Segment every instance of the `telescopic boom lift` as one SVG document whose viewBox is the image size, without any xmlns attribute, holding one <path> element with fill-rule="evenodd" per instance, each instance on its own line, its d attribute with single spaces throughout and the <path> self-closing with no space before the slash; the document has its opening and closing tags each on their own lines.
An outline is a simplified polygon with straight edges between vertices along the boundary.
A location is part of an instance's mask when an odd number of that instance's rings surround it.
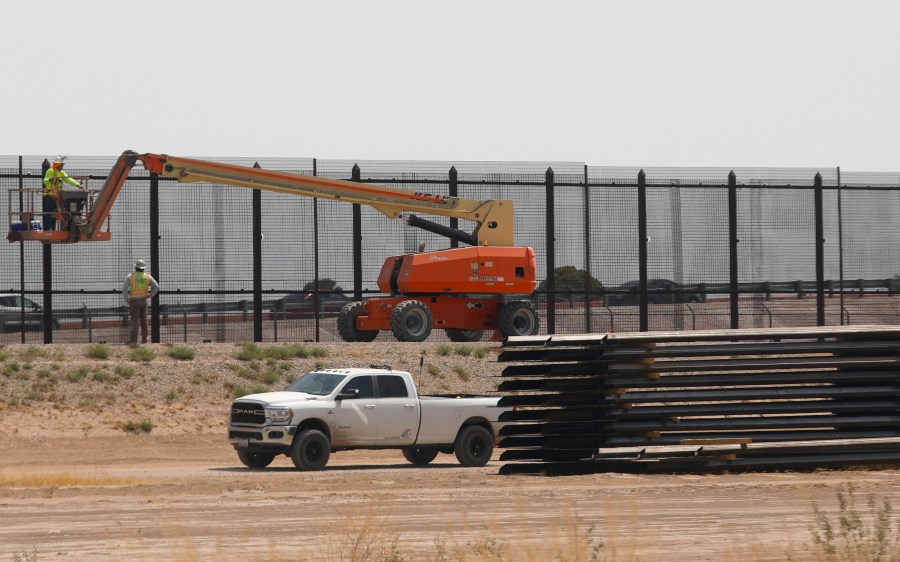
<svg viewBox="0 0 900 562">
<path fill-rule="evenodd" d="M 529 295 L 536 287 L 535 253 L 531 247 L 514 246 L 513 203 L 508 200 L 477 200 L 354 182 L 150 153 L 141 154 L 125 150 L 110 171 L 102 188 L 76 208 L 61 210 L 67 231 L 10 230 L 9 241 L 32 240 L 47 243 L 67 243 L 110 240 L 107 220 L 113 204 L 133 167 L 140 161 L 149 172 L 176 179 L 180 183 L 206 182 L 356 203 L 373 207 L 390 219 L 403 219 L 410 225 L 470 245 L 462 248 L 393 256 L 384 261 L 378 280 L 379 290 L 391 296 L 371 298 L 346 305 L 338 315 L 337 328 L 344 341 L 373 341 L 380 330 L 390 330 L 399 341 L 424 341 L 433 329 L 444 329 L 452 341 L 477 341 L 485 330 L 498 330 L 502 336 L 529 335 L 537 332 L 540 323 L 537 313 L 529 300 L 507 300 L 514 295 Z M 431 214 L 472 221 L 477 225 L 471 233 L 429 221 L 412 213 Z"/>
</svg>

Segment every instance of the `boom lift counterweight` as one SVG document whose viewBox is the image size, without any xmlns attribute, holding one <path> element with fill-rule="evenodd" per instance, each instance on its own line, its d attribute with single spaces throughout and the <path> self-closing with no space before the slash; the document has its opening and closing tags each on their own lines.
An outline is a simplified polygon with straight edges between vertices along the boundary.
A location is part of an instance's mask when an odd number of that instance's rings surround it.
<svg viewBox="0 0 900 562">
<path fill-rule="evenodd" d="M 477 341 L 485 330 L 499 330 L 502 336 L 529 335 L 537 332 L 540 318 L 528 300 L 507 300 L 507 296 L 531 294 L 536 287 L 536 266 L 533 248 L 514 246 L 513 205 L 509 200 L 476 200 L 388 187 L 151 153 L 141 154 L 125 150 L 110 171 L 104 184 L 75 230 L 67 233 L 33 230 L 10 232 L 8 240 L 35 240 L 47 243 L 109 240 L 110 234 L 103 227 L 131 169 L 140 161 L 148 171 L 176 179 L 179 183 L 206 182 L 363 204 L 374 208 L 390 219 L 403 219 L 410 225 L 471 245 L 467 247 L 389 257 L 385 262 L 378 279 L 379 290 L 391 296 L 373 298 L 349 304 L 340 312 L 337 321 L 338 332 L 345 341 L 372 341 L 381 330 L 390 330 L 399 341 L 424 341 L 433 329 L 444 329 L 452 341 Z M 426 220 L 412 213 L 431 214 L 473 221 L 476 225 L 472 234 Z"/>
</svg>

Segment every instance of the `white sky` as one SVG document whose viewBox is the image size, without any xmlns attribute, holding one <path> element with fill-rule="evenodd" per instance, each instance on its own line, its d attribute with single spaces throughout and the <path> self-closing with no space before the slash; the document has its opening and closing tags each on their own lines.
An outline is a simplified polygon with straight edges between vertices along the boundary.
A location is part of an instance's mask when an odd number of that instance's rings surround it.
<svg viewBox="0 0 900 562">
<path fill-rule="evenodd" d="M 286 156 L 359 159 L 511 160 L 579 161 L 604 166 L 817 166 L 858 171 L 900 171 L 900 1 L 823 0 L 554 2 L 506 1 L 173 1 L 17 0 L 0 8 L 0 154 L 115 156 L 125 149 L 189 156 Z"/>
</svg>

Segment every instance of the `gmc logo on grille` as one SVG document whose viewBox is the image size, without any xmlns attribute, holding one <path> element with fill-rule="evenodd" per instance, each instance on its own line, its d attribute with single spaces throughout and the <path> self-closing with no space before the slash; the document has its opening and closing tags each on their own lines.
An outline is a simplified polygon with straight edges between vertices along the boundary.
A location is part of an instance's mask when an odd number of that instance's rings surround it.
<svg viewBox="0 0 900 562">
<path fill-rule="evenodd" d="M 233 407 L 232 414 L 253 414 L 257 413 L 257 410 L 250 409 L 246 409 L 234 408 Z"/>
</svg>

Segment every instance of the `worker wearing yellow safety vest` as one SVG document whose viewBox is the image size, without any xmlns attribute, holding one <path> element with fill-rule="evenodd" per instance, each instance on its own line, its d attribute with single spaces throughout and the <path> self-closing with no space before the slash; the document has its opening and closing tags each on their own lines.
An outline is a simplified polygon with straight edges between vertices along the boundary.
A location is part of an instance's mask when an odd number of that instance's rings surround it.
<svg viewBox="0 0 900 562">
<path fill-rule="evenodd" d="M 141 328 L 142 343 L 147 344 L 147 319 L 148 301 L 158 293 L 159 289 L 158 283 L 150 274 L 145 272 L 145 261 L 140 259 L 135 262 L 134 271 L 127 276 L 122 288 L 123 298 L 129 307 L 130 319 L 130 331 L 129 344 L 137 344 L 138 324 Z"/>
<path fill-rule="evenodd" d="M 43 179 L 43 198 L 42 202 L 43 216 L 43 226 L 44 230 L 56 230 L 56 218 L 55 214 L 60 206 L 60 192 L 64 183 L 81 188 L 85 187 L 76 180 L 70 177 L 63 169 L 65 162 L 65 157 L 59 156 L 52 164 L 46 172 Z"/>
</svg>

